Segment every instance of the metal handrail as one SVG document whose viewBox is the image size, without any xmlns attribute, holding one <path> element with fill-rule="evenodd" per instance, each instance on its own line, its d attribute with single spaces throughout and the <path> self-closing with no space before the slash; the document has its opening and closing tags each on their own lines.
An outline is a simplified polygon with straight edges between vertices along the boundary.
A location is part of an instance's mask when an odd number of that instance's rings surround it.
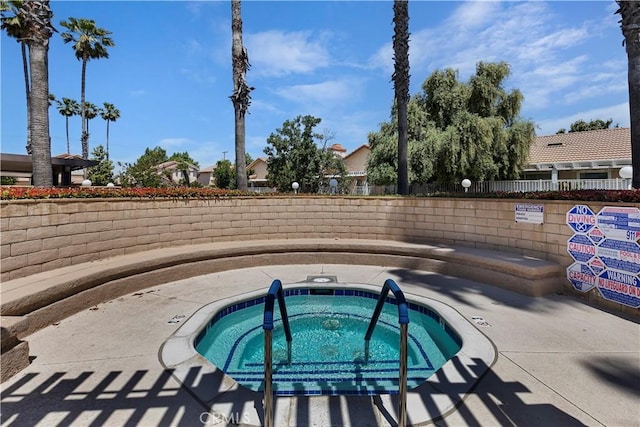
<svg viewBox="0 0 640 427">
<path fill-rule="evenodd" d="M 264 401 L 264 426 L 269 427 L 273 426 L 273 402 L 272 379 L 272 331 L 274 327 L 274 304 L 277 297 L 286 338 L 288 346 L 288 363 L 291 363 L 291 346 L 292 338 L 284 297 L 284 293 L 281 281 L 277 279 L 272 282 L 265 299 L 265 304 L 263 320 L 264 338 L 264 366 L 265 370 Z"/>
<path fill-rule="evenodd" d="M 368 362 L 369 344 L 370 340 L 389 291 L 393 291 L 398 307 L 398 319 L 400 326 L 400 353 L 399 392 L 398 427 L 405 427 L 407 419 L 406 405 L 407 385 L 407 343 L 409 318 L 408 311 L 408 305 L 404 295 L 397 284 L 391 279 L 386 279 L 384 285 L 365 336 L 365 362 Z"/>
</svg>

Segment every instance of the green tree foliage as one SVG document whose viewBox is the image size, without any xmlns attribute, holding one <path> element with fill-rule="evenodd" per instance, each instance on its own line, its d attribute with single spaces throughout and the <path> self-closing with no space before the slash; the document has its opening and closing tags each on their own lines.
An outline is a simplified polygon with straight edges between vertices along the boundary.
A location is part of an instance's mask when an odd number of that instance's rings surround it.
<svg viewBox="0 0 640 427">
<path fill-rule="evenodd" d="M 123 169 L 119 176 L 120 183 L 124 187 L 138 186 L 145 187 L 160 187 L 162 183 L 162 176 L 158 174 L 155 166 L 161 163 L 168 161 L 166 151 L 160 147 L 156 147 L 153 149 L 146 148 L 144 154 L 133 164 L 123 163 L 125 164 L 118 163 Z"/>
<path fill-rule="evenodd" d="M 294 119 L 285 121 L 282 126 L 269 136 L 267 140 L 268 147 L 263 150 L 268 157 L 267 164 L 267 178 L 268 184 L 283 192 L 292 192 L 292 182 L 298 182 L 300 192 L 318 192 L 323 180 L 327 180 L 326 174 L 344 176 L 344 166 L 341 159 L 335 160 L 333 154 L 319 148 L 315 141 L 323 139 L 323 135 L 314 132 L 313 128 L 320 123 L 322 119 L 307 115 L 305 116 L 298 116 Z"/>
<path fill-rule="evenodd" d="M 577 132 L 606 129 L 609 129 L 613 122 L 613 119 L 606 120 L 598 119 L 592 120 L 588 122 L 581 119 L 576 121 L 571 124 L 568 132 L 570 133 Z M 555 133 L 558 134 L 566 133 L 566 129 L 562 128 Z M 615 127 L 620 127 L 617 123 Z"/>
<path fill-rule="evenodd" d="M 236 178 L 235 169 L 230 160 L 225 159 L 217 162 L 213 173 L 214 177 L 215 187 L 223 189 L 231 189 L 235 188 L 235 184 Z"/>
<path fill-rule="evenodd" d="M 479 62 L 474 75 L 466 82 L 459 81 L 457 72 L 451 69 L 437 70 L 426 79 L 422 86 L 422 92 L 412 96 L 408 104 L 408 137 L 409 181 L 419 183 L 438 181 L 443 182 L 458 182 L 465 177 L 475 181 L 517 178 L 535 135 L 534 124 L 518 117 L 523 97 L 518 89 L 507 91 L 503 85 L 510 72 L 510 66 L 504 62 L 496 63 Z M 382 123 L 379 132 L 369 133 L 369 142 L 372 151 L 367 163 L 367 174 L 374 184 L 387 185 L 395 183 L 397 148 L 393 145 L 397 138 L 397 113 L 394 105 L 390 122 Z"/>
<path fill-rule="evenodd" d="M 107 185 L 110 182 L 114 182 L 114 164 L 107 157 L 105 149 L 102 145 L 98 145 L 93 150 L 91 159 L 100 162 L 95 166 L 88 169 L 88 179 L 92 181 L 92 185 L 103 186 Z"/>
</svg>

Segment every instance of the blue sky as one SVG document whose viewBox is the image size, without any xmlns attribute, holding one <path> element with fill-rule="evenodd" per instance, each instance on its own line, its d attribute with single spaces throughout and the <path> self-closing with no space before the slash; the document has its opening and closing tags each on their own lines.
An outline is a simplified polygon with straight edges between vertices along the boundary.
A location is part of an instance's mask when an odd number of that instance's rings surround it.
<svg viewBox="0 0 640 427">
<path fill-rule="evenodd" d="M 95 19 L 97 25 L 111 31 L 116 46 L 110 49 L 110 58 L 91 61 L 87 65 L 86 99 L 99 106 L 110 101 L 120 110 L 121 118 L 110 126 L 110 154 L 114 162 L 134 162 L 146 149 L 161 146 L 169 154 L 186 151 L 204 168 L 224 158 L 234 159 L 233 107 L 228 97 L 232 93 L 230 1 L 64 1 L 52 0 L 55 27 L 62 32 L 59 22 L 70 17 Z M 622 126 L 629 126 L 626 58 L 614 0 L 560 2 L 410 1 L 410 28 L 411 94 L 418 92 L 425 79 L 436 69 L 456 68 L 464 81 L 472 74 L 478 61 L 507 61 L 513 69 L 507 88 L 518 88 L 525 94 L 521 117 L 535 121 L 538 135 L 550 134 L 578 119 L 611 118 Z M 263 156 L 267 137 L 288 120 L 307 113 L 323 119 L 316 131 L 330 131 L 349 152 L 367 142 L 367 135 L 388 119 L 393 98 L 392 9 L 391 1 L 243 1 L 244 40 L 252 66 L 246 78 L 255 89 L 246 122 L 246 147 L 253 158 Z M 25 154 L 26 112 L 20 45 L 1 32 L 1 152 Z M 50 92 L 57 96 L 80 100 L 81 64 L 57 34 L 52 38 L 49 54 Z M 50 116 L 53 156 L 66 152 L 65 118 L 52 106 Z M 106 123 L 99 117 L 90 122 L 90 150 L 106 141 Z M 81 153 L 79 117 L 70 118 L 71 153 Z"/>
</svg>

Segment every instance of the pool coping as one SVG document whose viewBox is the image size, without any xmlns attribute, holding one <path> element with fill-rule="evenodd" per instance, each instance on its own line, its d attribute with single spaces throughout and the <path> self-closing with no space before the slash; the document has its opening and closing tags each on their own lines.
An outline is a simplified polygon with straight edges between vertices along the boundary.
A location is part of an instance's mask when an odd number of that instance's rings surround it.
<svg viewBox="0 0 640 427">
<path fill-rule="evenodd" d="M 263 425 L 262 399 L 263 393 L 250 390 L 242 386 L 207 360 L 196 351 L 194 345 L 195 337 L 214 314 L 225 307 L 246 300 L 266 296 L 266 289 L 240 294 L 204 305 L 183 323 L 161 346 L 158 355 L 161 364 L 172 372 L 173 377 L 202 404 L 221 419 L 228 419 L 241 412 L 243 425 Z M 497 359 L 497 348 L 479 329 L 452 307 L 434 299 L 410 293 L 404 293 L 408 300 L 428 306 L 456 331 L 462 340 L 462 346 L 459 352 L 426 381 L 407 393 L 407 408 L 413 424 L 420 424 L 440 419 L 455 409 Z M 287 415 L 298 398 L 316 398 L 316 396 L 274 396 L 276 425 L 285 424 Z M 389 393 L 366 397 L 376 400 L 378 410 L 397 420 L 397 396 Z M 379 293 L 383 287 L 349 282 L 345 283 L 332 283 L 331 286 Z M 312 288 L 326 288 L 329 284 L 304 281 L 282 285 L 286 290 L 299 287 Z M 346 400 L 364 397 L 361 395 L 342 395 Z M 199 377 L 196 382 L 192 377 L 194 371 Z M 242 411 L 238 411 L 239 404 L 243 405 Z M 197 387 L 185 386 L 196 383 Z"/>
</svg>

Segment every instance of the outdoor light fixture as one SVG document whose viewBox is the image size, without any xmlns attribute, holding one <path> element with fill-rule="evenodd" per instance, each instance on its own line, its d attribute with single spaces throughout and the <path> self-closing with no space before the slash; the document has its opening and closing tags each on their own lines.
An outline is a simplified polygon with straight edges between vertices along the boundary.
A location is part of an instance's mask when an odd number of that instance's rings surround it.
<svg viewBox="0 0 640 427">
<path fill-rule="evenodd" d="M 633 176 L 633 167 L 631 166 L 623 166 L 619 171 L 619 176 L 624 179 L 626 180 L 630 180 Z M 628 187 L 628 189 L 631 189 L 632 184 L 633 183 L 629 182 Z"/>
<path fill-rule="evenodd" d="M 114 183 L 110 182 L 106 185 L 106 187 L 111 188 L 115 187 Z"/>
<path fill-rule="evenodd" d="M 468 190 L 471 185 L 471 181 L 468 179 L 463 179 L 461 183 L 461 184 L 464 188 L 464 191 L 467 192 L 468 192 Z"/>
<path fill-rule="evenodd" d="M 82 181 L 81 185 L 84 187 L 88 187 L 92 185 L 92 184 L 91 180 L 87 179 L 86 179 Z"/>
<path fill-rule="evenodd" d="M 297 191 L 299 187 L 299 183 L 297 182 L 293 182 L 292 185 L 292 189 L 293 189 L 295 194 L 297 194 Z"/>
</svg>

